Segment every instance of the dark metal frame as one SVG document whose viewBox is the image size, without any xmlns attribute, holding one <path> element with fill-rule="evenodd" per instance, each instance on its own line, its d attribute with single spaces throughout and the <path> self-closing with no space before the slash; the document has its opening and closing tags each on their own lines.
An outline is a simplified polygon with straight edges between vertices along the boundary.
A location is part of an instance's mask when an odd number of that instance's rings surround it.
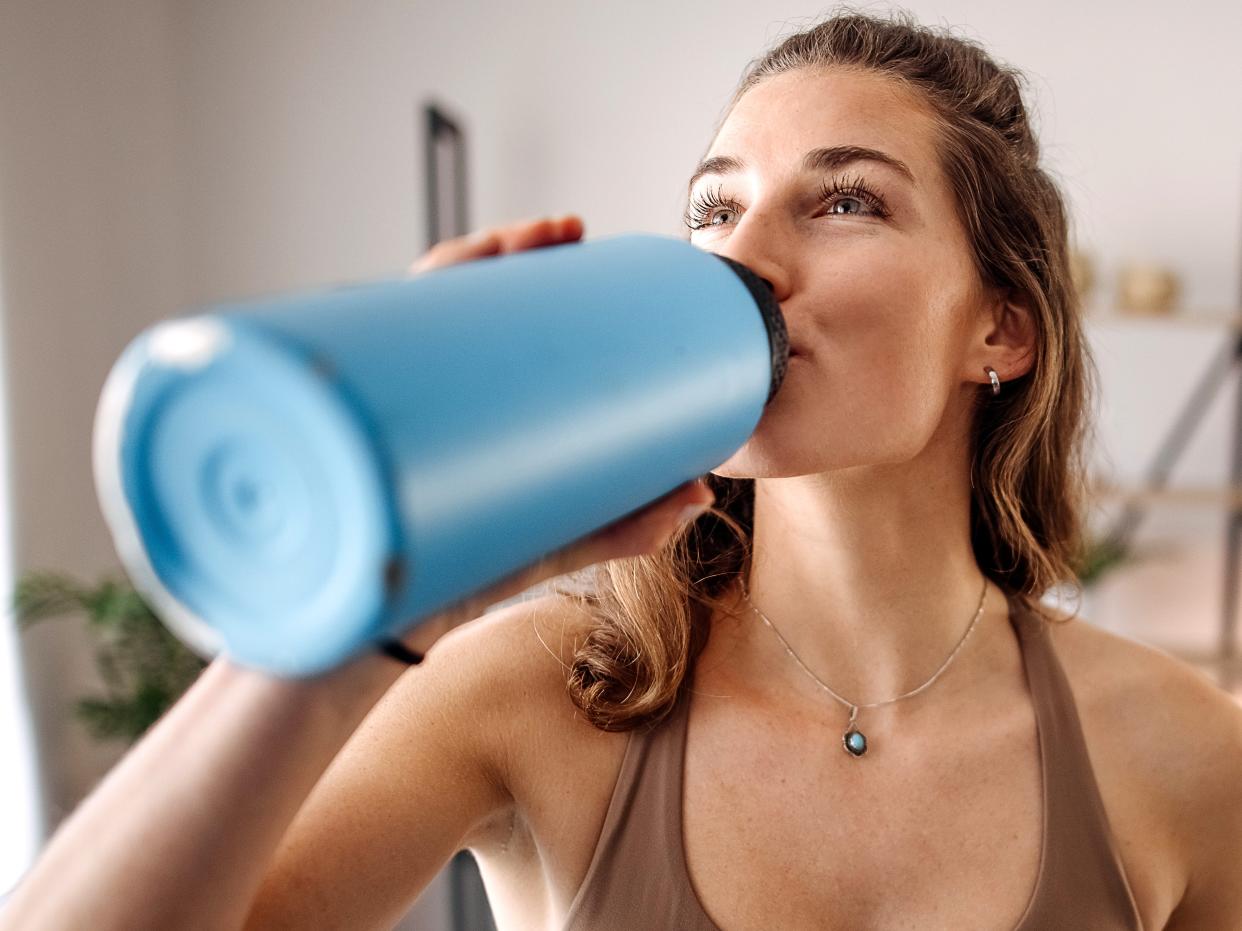
<svg viewBox="0 0 1242 931">
<path fill-rule="evenodd" d="M 467 194 L 466 140 L 464 127 L 437 104 L 429 101 L 422 108 L 426 187 L 426 226 L 429 248 L 443 239 L 452 238 L 465 234 L 469 226 Z M 450 175 L 453 189 L 452 209 L 449 216 L 441 216 L 441 210 L 446 175 Z M 444 159 L 445 144 L 452 149 L 451 161 Z"/>
</svg>

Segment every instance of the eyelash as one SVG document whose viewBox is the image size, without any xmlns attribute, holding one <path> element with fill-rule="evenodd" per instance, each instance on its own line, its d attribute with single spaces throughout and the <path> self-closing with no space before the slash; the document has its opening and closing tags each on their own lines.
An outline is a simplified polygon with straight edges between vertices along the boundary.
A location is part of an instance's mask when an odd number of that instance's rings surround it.
<svg viewBox="0 0 1242 931">
<path fill-rule="evenodd" d="M 869 186 L 861 176 L 841 178 L 830 178 L 823 182 L 818 198 L 821 204 L 827 205 L 839 197 L 855 199 L 865 204 L 878 219 L 886 219 L 889 215 L 883 198 Z M 684 219 L 685 225 L 693 231 L 709 228 L 708 222 L 712 210 L 718 208 L 738 209 L 739 205 L 734 200 L 722 198 L 723 186 L 719 185 L 714 189 L 697 195 L 689 202 Z"/>
</svg>

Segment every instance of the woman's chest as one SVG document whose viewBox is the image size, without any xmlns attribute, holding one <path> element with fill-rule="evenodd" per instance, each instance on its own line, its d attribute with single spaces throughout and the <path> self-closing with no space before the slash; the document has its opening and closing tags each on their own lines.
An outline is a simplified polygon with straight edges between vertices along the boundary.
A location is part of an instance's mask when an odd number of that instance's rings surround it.
<svg viewBox="0 0 1242 931">
<path fill-rule="evenodd" d="M 1043 775 L 1035 718 L 1029 703 L 1017 702 L 1009 715 L 988 714 L 966 729 L 967 716 L 913 726 L 866 711 L 860 721 L 871 743 L 867 755 L 854 759 L 840 746 L 845 713 L 791 719 L 735 710 L 720 714 L 698 698 L 686 732 L 680 785 L 682 837 L 669 825 L 664 836 L 646 836 L 645 843 L 660 846 L 681 841 L 686 865 L 681 887 L 726 931 L 756 928 L 1016 928 L 1038 884 L 1045 838 L 1056 856 L 1061 838 L 1046 835 Z M 533 770 L 557 776 L 531 782 L 509 849 L 484 864 L 490 892 L 510 905 L 501 927 L 560 927 L 589 873 L 621 767 L 626 735 L 613 734 L 550 759 L 546 752 Z M 1101 758 L 1096 779 L 1145 928 L 1162 928 L 1176 903 L 1177 871 L 1168 840 L 1114 762 Z"/>
<path fill-rule="evenodd" d="M 1014 928 L 1026 909 L 1039 875 L 1043 810 L 1038 745 L 1033 719 L 974 733 L 905 728 L 888 716 L 863 714 L 859 722 L 868 737 L 869 751 L 858 759 L 845 752 L 840 739 L 848 716 L 844 709 L 777 722 L 706 711 L 695 718 L 687 735 L 683 795 L 684 851 L 689 878 L 704 909 L 718 926 L 734 931 L 755 928 Z"/>
<path fill-rule="evenodd" d="M 1060 911 L 1066 888 L 1046 862 L 1081 863 L 1085 872 L 1098 871 L 1101 890 L 1112 862 L 1089 867 L 1079 847 L 1113 838 L 1145 929 L 1164 928 L 1180 890 L 1174 845 L 1141 796 L 1111 760 L 1098 760 L 1099 779 L 1078 770 L 1058 748 L 1050 748 L 1051 763 L 1063 772 L 1049 777 L 1053 798 L 1046 798 L 1045 772 L 1035 714 L 1029 703 L 1018 702 L 965 728 L 966 717 L 957 713 L 944 720 L 900 721 L 864 711 L 859 723 L 868 736 L 869 751 L 858 759 L 845 752 L 841 740 L 848 712 L 776 720 L 701 707 L 687 731 L 683 792 L 683 839 L 688 880 L 703 908 L 719 927 L 734 931 L 753 928 L 1019 928 L 1032 904 Z M 1082 794 L 1097 788 L 1107 813 L 1107 825 L 1068 824 L 1062 792 L 1071 791 L 1064 772 L 1085 783 L 1071 789 Z"/>
</svg>

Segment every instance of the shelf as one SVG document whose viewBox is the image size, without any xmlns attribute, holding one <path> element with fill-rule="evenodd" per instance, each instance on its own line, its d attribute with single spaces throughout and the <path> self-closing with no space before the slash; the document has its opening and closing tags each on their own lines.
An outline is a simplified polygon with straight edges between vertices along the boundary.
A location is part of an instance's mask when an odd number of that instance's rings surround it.
<svg viewBox="0 0 1242 931">
<path fill-rule="evenodd" d="M 1126 311 L 1109 307 L 1084 307 L 1083 318 L 1085 322 L 1109 325 L 1127 325 L 1136 324 L 1154 326 L 1173 324 L 1181 324 L 1199 327 L 1230 329 L 1242 329 L 1242 310 L 1221 309 L 1217 310 L 1174 310 L 1167 313 L 1151 314 Z"/>
<path fill-rule="evenodd" d="M 1231 507 L 1242 511 L 1242 486 L 1231 489 L 1224 487 L 1174 487 L 1157 489 L 1143 486 L 1128 486 L 1099 483 L 1091 486 L 1088 493 L 1092 500 L 1117 500 L 1156 504 L 1207 507 Z"/>
</svg>

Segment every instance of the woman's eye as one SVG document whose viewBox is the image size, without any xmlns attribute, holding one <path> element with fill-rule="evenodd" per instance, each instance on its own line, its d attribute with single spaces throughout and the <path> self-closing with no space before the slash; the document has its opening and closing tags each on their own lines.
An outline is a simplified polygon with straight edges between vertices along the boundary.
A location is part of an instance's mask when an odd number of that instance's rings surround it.
<svg viewBox="0 0 1242 931">
<path fill-rule="evenodd" d="M 856 214 L 869 208 L 859 198 L 853 197 L 843 197 L 829 205 L 829 212 L 847 215 Z M 837 209 L 838 207 L 851 205 L 852 203 L 856 209 L 842 211 Z"/>
<path fill-rule="evenodd" d="M 688 204 L 684 218 L 685 224 L 691 231 L 723 225 L 715 221 L 723 215 L 735 215 L 731 218 L 736 220 L 737 205 L 734 201 L 724 198 L 719 190 L 702 193 L 692 198 Z"/>
<path fill-rule="evenodd" d="M 825 183 L 820 193 L 820 202 L 825 205 L 830 214 L 846 216 L 862 215 L 885 219 L 890 215 L 883 197 L 868 185 L 864 179 L 858 177 L 851 179 L 835 179 Z M 837 209 L 846 205 L 846 210 Z M 848 205 L 854 205 L 853 209 L 849 209 Z"/>
<path fill-rule="evenodd" d="M 825 207 L 827 214 L 838 216 L 860 216 L 887 219 L 888 212 L 882 199 L 860 180 L 849 182 L 838 182 L 826 184 L 819 194 L 819 203 Z M 685 225 L 692 231 L 717 227 L 736 221 L 740 208 L 736 202 L 724 197 L 720 189 L 704 191 L 693 198 L 688 205 L 684 219 Z"/>
</svg>

